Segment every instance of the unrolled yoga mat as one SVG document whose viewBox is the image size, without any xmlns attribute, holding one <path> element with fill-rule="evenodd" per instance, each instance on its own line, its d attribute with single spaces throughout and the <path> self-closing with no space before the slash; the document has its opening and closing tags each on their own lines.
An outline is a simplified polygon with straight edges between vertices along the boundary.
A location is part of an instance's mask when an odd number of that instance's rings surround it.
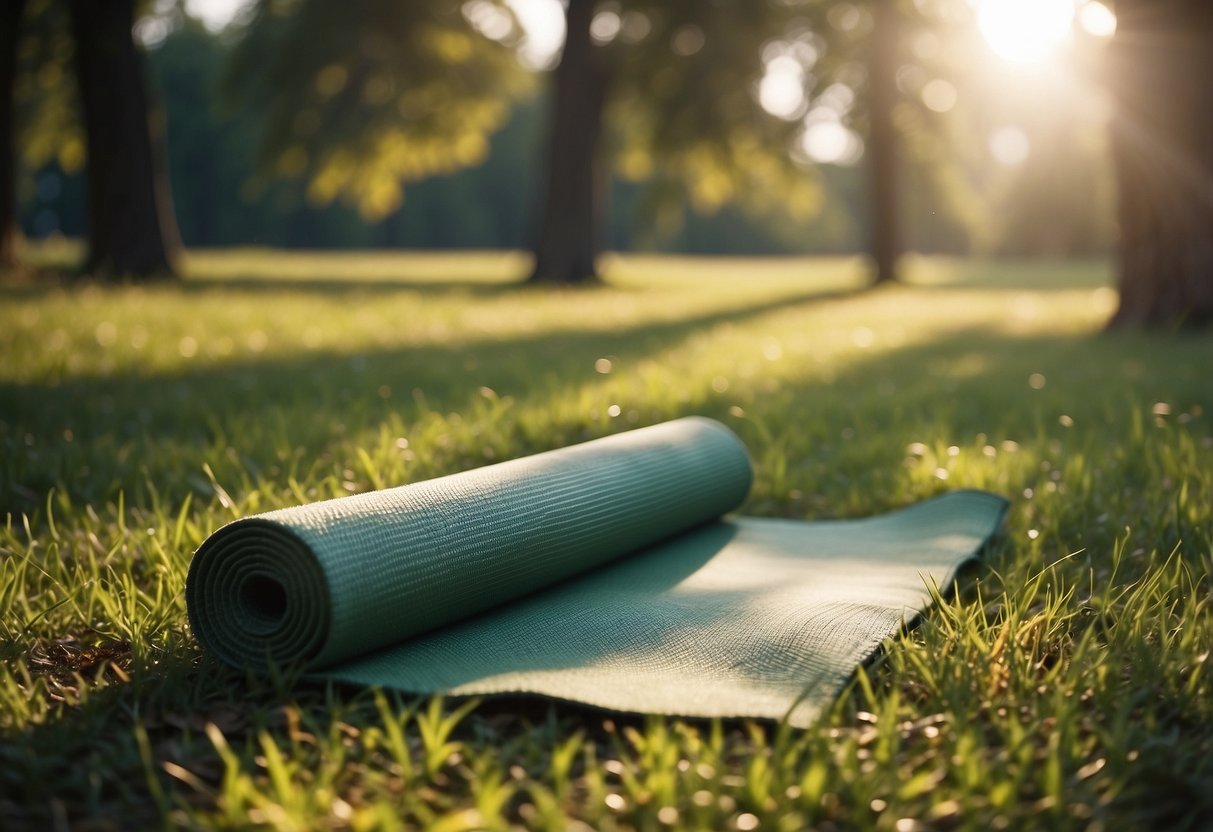
<svg viewBox="0 0 1213 832">
<path fill-rule="evenodd" d="M 890 514 L 861 520 L 810 522 L 721 516 L 742 504 L 751 484 L 751 465 L 741 440 L 720 422 L 691 417 L 425 482 L 247 517 L 221 528 L 203 543 L 192 561 L 185 591 L 190 621 L 201 646 L 231 665 L 264 669 L 268 662 L 302 664 L 314 675 L 419 693 L 477 694 L 527 692 L 618 710 L 694 716 L 751 716 L 809 724 L 881 642 L 928 605 L 932 586 L 946 587 L 959 567 L 996 531 L 1007 504 L 1000 497 L 977 491 L 958 491 Z"/>
</svg>

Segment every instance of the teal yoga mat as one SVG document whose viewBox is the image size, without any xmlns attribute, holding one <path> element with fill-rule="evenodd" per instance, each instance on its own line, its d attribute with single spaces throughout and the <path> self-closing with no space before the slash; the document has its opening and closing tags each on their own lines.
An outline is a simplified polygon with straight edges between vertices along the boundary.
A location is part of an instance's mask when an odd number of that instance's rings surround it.
<svg viewBox="0 0 1213 832">
<path fill-rule="evenodd" d="M 235 667 L 266 668 L 267 662 L 303 664 L 311 675 L 420 693 L 533 693 L 616 710 L 702 717 L 746 716 L 810 723 L 883 639 L 926 609 L 932 586 L 944 587 L 998 528 L 1007 502 L 983 491 L 957 491 L 887 515 L 858 520 L 812 522 L 723 516 L 743 503 L 751 483 L 751 465 L 741 440 L 718 421 L 691 417 L 433 480 L 249 517 L 220 528 L 201 545 L 191 564 L 185 593 L 191 626 L 202 647 Z"/>
</svg>

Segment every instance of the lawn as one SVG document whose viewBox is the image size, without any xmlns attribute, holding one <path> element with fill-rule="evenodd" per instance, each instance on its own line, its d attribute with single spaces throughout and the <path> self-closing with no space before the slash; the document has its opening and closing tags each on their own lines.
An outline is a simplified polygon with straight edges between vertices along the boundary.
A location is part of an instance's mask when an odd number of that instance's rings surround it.
<svg viewBox="0 0 1213 832">
<path fill-rule="evenodd" d="M 1106 263 L 914 261 L 908 285 L 864 291 L 856 260 L 610 258 L 607 287 L 562 291 L 512 286 L 525 264 L 515 255 L 320 255 L 266 251 L 195 252 L 184 283 L 146 288 L 0 284 L 0 829 L 246 828 L 629 829 L 1209 828 L 1213 809 L 1213 336 L 1100 334 L 1115 301 Z M 891 639 L 815 728 L 618 715 L 525 699 L 448 701 L 238 674 L 202 657 L 187 628 L 182 589 L 191 551 L 226 520 L 272 508 L 414 481 L 693 413 L 721 418 L 747 442 L 756 464 L 756 484 L 743 513 L 802 518 L 857 517 L 908 504 L 953 488 L 986 488 L 1013 500 L 1005 529 L 987 556 L 916 629 Z"/>
</svg>

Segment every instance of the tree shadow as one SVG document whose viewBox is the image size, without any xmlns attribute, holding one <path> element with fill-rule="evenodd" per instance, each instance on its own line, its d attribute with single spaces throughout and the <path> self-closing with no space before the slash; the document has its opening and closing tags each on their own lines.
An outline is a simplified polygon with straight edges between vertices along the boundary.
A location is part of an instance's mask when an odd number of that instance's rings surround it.
<svg viewBox="0 0 1213 832">
<path fill-rule="evenodd" d="M 206 452 L 221 439 L 237 448 L 250 470 L 265 471 L 273 466 L 283 445 L 314 448 L 341 433 L 369 430 L 394 413 L 444 412 L 463 407 L 486 387 L 501 396 L 530 397 L 548 395 L 561 386 L 596 382 L 595 360 L 607 355 L 626 365 L 675 347 L 697 332 L 725 323 L 742 322 L 785 309 L 838 302 L 855 295 L 855 291 L 814 291 L 767 299 L 745 306 L 611 330 L 560 330 L 501 337 L 486 335 L 448 344 L 425 344 L 347 354 L 333 351 L 234 361 L 148 377 L 134 370 L 101 377 L 78 376 L 62 381 L 0 382 L 0 418 L 9 424 L 11 442 L 23 436 L 26 446 L 12 445 L 0 466 L 0 511 L 28 511 L 58 485 L 88 502 L 113 497 L 118 489 L 139 490 L 158 455 L 187 460 L 190 472 L 200 471 Z M 192 488 L 178 475 L 165 479 L 163 497 L 179 500 Z M 90 479 L 93 470 L 117 473 L 105 483 Z M 264 441 L 271 426 L 280 433 L 280 442 Z"/>
<path fill-rule="evenodd" d="M 37 299 L 61 291 L 76 291 L 87 289 L 102 292 L 125 292 L 134 286 L 149 290 L 177 293 L 188 296 L 217 294 L 234 296 L 314 296 L 355 299 L 365 296 L 392 295 L 407 292 L 422 294 L 453 294 L 489 297 L 513 293 L 545 290 L 514 280 L 472 280 L 460 277 L 453 268 L 450 276 L 428 277 L 424 279 L 396 278 L 349 278 L 338 275 L 328 276 L 268 279 L 257 277 L 193 277 L 132 282 L 99 280 L 87 275 L 46 268 L 31 269 L 25 275 L 0 280 L 0 301 Z"/>
<path fill-rule="evenodd" d="M 316 295 L 355 299 L 360 296 L 391 295 L 406 292 L 421 294 L 454 294 L 490 297 L 524 291 L 530 288 L 518 281 L 481 281 L 461 279 L 453 273 L 449 278 L 428 278 L 424 280 L 411 280 L 407 278 L 349 279 L 338 276 L 307 278 L 278 278 L 267 280 L 254 277 L 215 278 L 201 277 L 187 279 L 174 287 L 184 295 L 229 293 L 254 296 L 277 295 L 305 296 Z"/>
<path fill-rule="evenodd" d="M 153 481 L 158 499 L 172 505 L 194 491 L 209 499 L 215 493 L 200 473 L 205 462 L 226 482 L 285 482 L 295 470 L 334 464 L 326 449 L 380 433 L 389 422 L 403 430 L 424 416 L 464 411 L 492 399 L 548 413 L 555 398 L 604 383 L 593 364 L 605 356 L 622 368 L 657 359 L 717 325 L 758 321 L 765 315 L 846 301 L 854 292 L 802 293 L 673 320 L 652 321 L 616 330 L 569 330 L 464 339 L 457 344 L 426 344 L 344 354 L 333 352 L 289 355 L 203 366 L 151 377 L 130 372 L 107 377 L 76 377 L 62 382 L 0 383 L 0 419 L 7 423 L 7 445 L 0 454 L 0 511 L 33 512 L 55 487 L 84 502 L 103 502 L 126 490 L 128 504 L 138 505 Z M 779 413 L 803 415 L 793 423 L 765 424 L 761 406 L 741 421 L 726 415 L 738 398 L 705 390 L 689 398 L 664 400 L 656 410 L 610 423 L 615 430 L 694 413 L 730 420 L 745 439 L 782 448 L 811 447 L 809 457 L 784 460 L 803 477 L 853 478 L 893 484 L 903 473 L 906 445 L 934 437 L 988 436 L 991 442 L 1067 434 L 1058 421 L 1064 415 L 1080 425 L 1098 423 L 1133 390 L 1151 401 L 1168 400 L 1168 377 L 1200 373 L 1199 353 L 1207 341 L 1185 339 L 1192 362 L 1175 363 L 1173 343 L 1131 334 L 1108 335 L 1099 340 L 1100 361 L 1091 364 L 1091 335 L 1028 334 L 962 328 L 889 351 L 859 355 L 837 374 L 823 378 L 809 363 L 746 395 L 780 397 Z M 522 455 L 600 435 L 605 429 L 583 413 L 546 416 L 541 428 L 530 429 L 524 420 L 509 421 L 508 453 Z M 492 462 L 469 446 L 447 454 L 449 470 Z M 764 501 L 750 505 L 758 514 L 804 512 L 813 507 Z M 814 514 L 851 513 L 846 506 L 816 505 Z M 1213 412 L 1213 394 L 1184 405 Z M 1117 409 L 1113 417 L 1125 423 L 1141 416 Z"/>
<path fill-rule="evenodd" d="M 938 258 L 935 267 L 918 276 L 911 267 L 911 278 L 903 286 L 919 290 L 1008 291 L 1043 292 L 1109 288 L 1113 285 L 1111 261 L 1104 258 L 1084 259 L 1015 258 L 1007 257 L 994 260 L 981 260 L 966 258 Z"/>
</svg>

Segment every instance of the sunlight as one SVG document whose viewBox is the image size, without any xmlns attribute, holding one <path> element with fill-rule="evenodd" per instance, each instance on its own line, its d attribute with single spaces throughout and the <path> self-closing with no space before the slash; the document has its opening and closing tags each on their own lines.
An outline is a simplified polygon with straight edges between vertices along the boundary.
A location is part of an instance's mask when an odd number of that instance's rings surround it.
<svg viewBox="0 0 1213 832">
<path fill-rule="evenodd" d="M 563 44 L 565 33 L 564 13 L 559 0 L 508 0 L 508 4 L 525 31 L 525 36 L 520 52 L 520 57 L 524 65 L 532 69 L 549 69 L 556 63 Z"/>
<path fill-rule="evenodd" d="M 1117 25 L 1116 16 L 1107 5 L 1097 0 L 1092 0 L 1081 7 L 1079 14 L 1079 22 L 1083 29 L 1092 36 L 1105 38 L 1114 35 Z"/>
<path fill-rule="evenodd" d="M 798 60 L 788 55 L 780 55 L 767 62 L 765 75 L 759 83 L 758 92 L 759 102 L 766 111 L 779 118 L 788 119 L 796 118 L 802 111 L 805 103 L 804 86 L 804 68 Z"/>
<path fill-rule="evenodd" d="M 1016 63 L 1033 63 L 1043 60 L 1051 55 L 1069 39 L 1075 14 L 1074 4 L 1068 0 L 980 0 L 977 12 L 977 21 L 980 32 L 992 50 L 1006 60 Z"/>
<path fill-rule="evenodd" d="M 853 164 L 862 156 L 863 145 L 857 136 L 839 121 L 820 120 L 808 124 L 801 140 L 802 149 L 810 160 L 819 164 L 835 164 L 844 166 Z"/>
<path fill-rule="evenodd" d="M 207 28 L 212 31 L 219 31 L 232 21 L 235 16 L 244 11 L 252 4 L 252 0 L 186 0 L 185 7 L 190 14 L 202 21 Z M 166 11 L 163 7 L 168 4 L 158 3 L 154 5 L 157 12 Z"/>
<path fill-rule="evenodd" d="M 1011 167 L 1019 165 L 1026 161 L 1031 151 L 1031 145 L 1029 137 L 1023 129 L 1016 126 L 1006 126 L 996 130 L 990 135 L 989 146 L 991 154 L 997 163 L 1004 166 Z"/>
</svg>

